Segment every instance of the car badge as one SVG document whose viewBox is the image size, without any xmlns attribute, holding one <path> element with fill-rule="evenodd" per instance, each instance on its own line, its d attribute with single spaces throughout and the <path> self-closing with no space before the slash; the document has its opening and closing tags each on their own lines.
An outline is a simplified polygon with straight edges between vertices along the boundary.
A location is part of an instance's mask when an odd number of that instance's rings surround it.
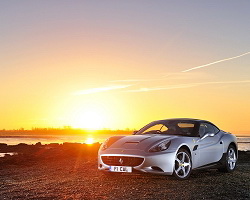
<svg viewBox="0 0 250 200">
<path fill-rule="evenodd" d="M 120 164 L 123 164 L 124 160 L 123 162 L 122 158 L 120 158 L 119 161 Z"/>
</svg>

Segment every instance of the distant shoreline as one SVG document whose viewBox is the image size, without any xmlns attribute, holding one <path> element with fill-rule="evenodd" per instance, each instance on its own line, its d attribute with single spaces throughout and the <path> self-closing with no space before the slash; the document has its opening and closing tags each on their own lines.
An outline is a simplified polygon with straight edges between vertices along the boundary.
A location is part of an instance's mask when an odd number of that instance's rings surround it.
<svg viewBox="0 0 250 200">
<path fill-rule="evenodd" d="M 82 144 L 87 142 L 86 141 L 90 138 L 92 139 L 94 143 L 97 142 L 102 143 L 108 138 L 115 135 L 119 135 L 114 133 L 115 134 L 92 134 L 72 135 L 39 135 L 0 135 L 0 139 L 1 139 L 0 143 L 4 143 L 10 145 L 17 145 L 21 143 L 24 143 L 30 145 L 34 145 L 39 142 L 43 144 L 47 144 L 54 143 L 62 144 L 66 142 L 71 143 L 78 143 Z M 239 150 L 243 150 L 244 151 L 250 150 L 250 137 L 248 136 L 243 136 L 245 137 L 240 136 L 236 136 L 238 139 L 237 143 L 238 141 Z M 119 134 L 121 135 L 131 135 L 131 132 L 130 134 L 126 134 Z"/>
<path fill-rule="evenodd" d="M 52 135 L 46 134 L 29 134 L 25 135 L 21 134 L 8 134 L 10 135 L 5 134 L 1 134 L 1 131 L 0 134 L 0 138 L 51 138 L 61 136 L 70 136 L 74 137 L 74 136 L 78 137 L 80 136 L 84 136 L 87 134 L 83 133 L 85 134 L 61 134 L 63 135 L 57 134 L 50 134 Z M 118 133 L 114 134 L 108 133 L 103 133 L 100 135 L 131 135 L 131 133 Z M 243 136 L 244 135 L 237 136 L 239 135 L 234 135 L 238 138 L 250 138 L 250 135 L 245 135 Z M 98 136 L 98 134 L 96 133 L 88 133 L 87 135 L 91 135 L 92 134 L 96 136 Z"/>
<path fill-rule="evenodd" d="M 123 134 L 127 135 L 132 134 L 135 130 L 136 129 L 114 130 L 110 129 L 94 130 L 80 129 L 68 127 L 64 128 L 42 128 L 26 129 L 6 130 L 4 129 L 0 130 L 0 137 L 3 136 L 21 136 L 25 135 L 29 136 L 33 135 L 38 136 L 42 135 L 43 136 L 47 135 L 51 136 L 64 135 L 68 136 L 73 135 L 79 136 L 88 134 L 101 135 L 105 134 L 114 135 L 119 135 Z M 238 137 L 250 137 L 250 130 L 248 131 L 228 131 Z"/>
</svg>

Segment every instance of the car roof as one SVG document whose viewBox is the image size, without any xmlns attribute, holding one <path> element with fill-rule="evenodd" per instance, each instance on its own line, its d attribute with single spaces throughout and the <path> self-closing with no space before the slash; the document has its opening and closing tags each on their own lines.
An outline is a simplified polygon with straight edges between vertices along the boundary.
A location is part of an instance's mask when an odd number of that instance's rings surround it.
<svg viewBox="0 0 250 200">
<path fill-rule="evenodd" d="M 197 119 L 191 118 L 168 118 L 170 119 L 156 120 L 159 121 L 187 121 L 191 122 L 189 121 L 196 122 L 206 122 L 212 124 L 214 124 L 206 120 Z"/>
<path fill-rule="evenodd" d="M 216 127 L 216 128 L 220 130 L 218 127 L 219 126 L 217 126 L 211 122 L 206 120 L 197 119 L 191 118 L 168 118 L 170 119 L 157 120 L 151 123 L 159 123 L 169 121 L 178 121 L 183 122 L 187 122 L 191 123 L 189 122 L 200 123 L 208 123 Z"/>
</svg>

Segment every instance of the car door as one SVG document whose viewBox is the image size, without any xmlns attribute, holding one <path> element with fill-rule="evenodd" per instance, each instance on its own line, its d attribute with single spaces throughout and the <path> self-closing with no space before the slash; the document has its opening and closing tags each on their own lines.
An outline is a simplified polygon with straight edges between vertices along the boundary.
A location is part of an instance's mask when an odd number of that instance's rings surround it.
<svg viewBox="0 0 250 200">
<path fill-rule="evenodd" d="M 220 139 L 221 139 L 219 132 L 219 130 L 211 124 L 207 123 L 201 123 L 200 126 L 199 130 L 200 138 L 198 142 L 197 143 L 197 152 L 199 155 L 197 162 L 197 167 L 202 166 L 209 164 L 214 163 L 220 160 L 223 153 L 223 145 Z M 209 134 L 210 136 L 207 135 Z"/>
</svg>

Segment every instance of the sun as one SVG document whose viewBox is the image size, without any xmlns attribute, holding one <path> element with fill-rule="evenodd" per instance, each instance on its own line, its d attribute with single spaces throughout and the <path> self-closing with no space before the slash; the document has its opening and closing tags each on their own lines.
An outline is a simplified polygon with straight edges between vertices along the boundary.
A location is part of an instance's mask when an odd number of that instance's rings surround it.
<svg viewBox="0 0 250 200">
<path fill-rule="evenodd" d="M 90 130 L 96 130 L 101 129 L 105 127 L 106 118 L 104 112 L 103 114 L 102 110 L 95 108 L 90 108 L 88 109 L 82 110 L 74 114 L 74 117 L 71 123 L 72 127 L 77 128 L 85 129 Z"/>
<path fill-rule="evenodd" d="M 85 141 L 86 144 L 93 144 L 94 143 L 94 139 L 92 138 L 87 138 Z"/>
</svg>

